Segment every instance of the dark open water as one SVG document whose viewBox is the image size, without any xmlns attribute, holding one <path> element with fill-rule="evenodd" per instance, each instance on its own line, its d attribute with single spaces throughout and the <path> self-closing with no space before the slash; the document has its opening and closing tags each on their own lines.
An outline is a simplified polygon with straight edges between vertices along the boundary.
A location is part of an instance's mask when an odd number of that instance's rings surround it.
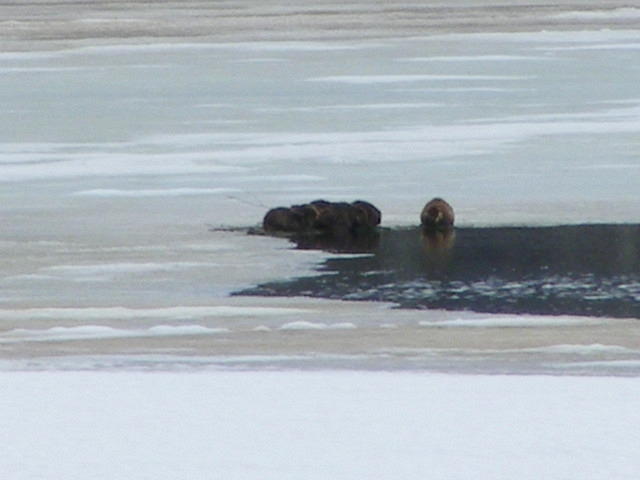
<svg viewBox="0 0 640 480">
<path fill-rule="evenodd" d="M 288 281 L 267 283 L 238 293 L 243 295 L 278 296 L 306 296 L 338 299 L 395 302 L 400 308 L 466 310 L 493 313 L 608 316 L 640 318 L 640 225 L 579 225 L 554 227 L 458 228 L 451 232 L 426 235 L 419 229 L 381 230 L 378 234 L 356 239 L 294 239 L 297 248 L 318 248 L 336 252 L 369 254 L 359 256 L 347 255 L 329 259 L 320 267 L 321 275 Z"/>
</svg>

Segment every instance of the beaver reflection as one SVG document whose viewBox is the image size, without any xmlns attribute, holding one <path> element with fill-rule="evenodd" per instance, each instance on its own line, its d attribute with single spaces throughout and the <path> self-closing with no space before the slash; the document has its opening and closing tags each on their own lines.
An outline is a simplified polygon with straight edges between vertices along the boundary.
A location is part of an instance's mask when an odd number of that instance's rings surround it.
<svg viewBox="0 0 640 480">
<path fill-rule="evenodd" d="M 425 264 L 427 271 L 436 272 L 441 272 L 446 271 L 451 261 L 453 254 L 453 249 L 455 242 L 455 232 L 453 229 L 439 230 L 430 230 L 422 228 L 420 231 L 420 238 L 424 255 Z"/>
<path fill-rule="evenodd" d="M 346 231 L 312 235 L 296 235 L 290 236 L 290 240 L 296 244 L 296 248 L 306 250 L 322 250 L 337 253 L 370 253 L 374 251 L 378 248 L 380 241 L 380 233 L 376 230 L 364 230 L 355 233 Z"/>
</svg>

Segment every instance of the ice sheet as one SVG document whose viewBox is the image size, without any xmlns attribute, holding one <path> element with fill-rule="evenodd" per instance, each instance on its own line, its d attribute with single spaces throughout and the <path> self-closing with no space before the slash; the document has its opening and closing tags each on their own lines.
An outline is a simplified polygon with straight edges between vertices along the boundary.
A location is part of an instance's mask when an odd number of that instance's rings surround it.
<svg viewBox="0 0 640 480">
<path fill-rule="evenodd" d="M 588 11 L 579 11 L 560 13 L 553 16 L 556 18 L 567 20 L 582 20 L 605 19 L 612 20 L 619 19 L 628 20 L 640 17 L 640 8 L 628 7 L 630 8 L 616 8 L 604 10 L 600 10 L 596 9 Z"/>
<path fill-rule="evenodd" d="M 449 347 L 441 331 L 458 331 L 455 341 L 468 348 L 477 334 L 491 350 L 498 329 L 507 350 L 602 342 L 632 348 L 634 324 L 568 322 L 563 319 L 490 319 L 439 312 L 403 312 L 370 305 L 290 299 L 274 307 L 273 300 L 232 298 L 227 295 L 260 282 L 310 275 L 329 253 L 295 250 L 286 240 L 246 235 L 246 227 L 257 226 L 268 208 L 313 200 L 369 200 L 383 210 L 383 227 L 415 225 L 423 202 L 439 194 L 454 204 L 459 225 L 554 225 L 566 223 L 635 222 L 639 217 L 636 151 L 639 123 L 637 31 L 607 31 L 496 33 L 497 26 L 469 36 L 449 26 L 445 36 L 408 28 L 392 38 L 384 32 L 375 39 L 342 37 L 324 41 L 258 41 L 237 36 L 226 41 L 187 37 L 141 41 L 135 37 L 87 41 L 80 25 L 128 32 L 125 22 L 88 15 L 99 22 L 70 22 L 66 40 L 60 40 L 61 24 L 49 25 L 52 40 L 25 42 L 20 51 L 0 54 L 0 91 L 0 126 L 1 214 L 6 227 L 1 235 L 0 331 L 95 327 L 144 331 L 189 323 L 226 333 L 180 340 L 169 334 L 150 342 L 113 338 L 39 343 L 32 347 L 13 344 L 1 350 L 8 357 L 58 356 L 65 352 L 110 354 L 133 350 L 147 354 L 174 348 L 189 355 L 250 355 L 270 351 L 276 355 L 336 355 L 345 365 L 408 366 L 405 358 L 393 357 L 386 365 L 376 350 L 411 347 Z M 602 10 L 556 7 L 544 13 L 529 5 L 530 18 L 575 12 L 582 14 Z M 514 370 L 544 372 L 542 350 Z M 446 360 L 432 366 L 422 357 L 416 364 L 425 369 L 446 370 Z M 501 371 L 510 361 L 501 357 L 483 371 Z M 4 23 L 0 41 L 17 26 Z M 610 361 L 634 361 L 626 351 Z M 597 361 L 597 351 L 583 361 Z"/>
<path fill-rule="evenodd" d="M 519 316 L 505 316 L 495 315 L 486 318 L 458 319 L 439 321 L 423 321 L 418 324 L 423 327 L 445 328 L 450 327 L 467 327 L 490 328 L 504 328 L 530 326 L 534 326 L 538 327 L 545 326 L 549 327 L 570 325 L 593 324 L 601 323 L 602 320 L 582 317 L 546 316 L 529 316 L 525 315 Z"/>
<path fill-rule="evenodd" d="M 578 477 L 585 480 L 634 479 L 640 466 L 637 453 L 640 418 L 637 407 L 640 385 L 636 379 L 589 378 L 558 378 L 538 376 L 448 376 L 405 373 L 328 372 L 306 373 L 295 372 L 119 373 L 0 373 L 4 387 L 0 402 L 3 418 L 0 439 L 5 447 L 0 450 L 0 469 L 11 480 L 50 478 L 110 480 L 117 478 L 189 479 L 216 476 L 230 480 L 395 478 L 450 480 L 476 478 L 536 480 L 542 478 L 553 480 Z"/>
</svg>

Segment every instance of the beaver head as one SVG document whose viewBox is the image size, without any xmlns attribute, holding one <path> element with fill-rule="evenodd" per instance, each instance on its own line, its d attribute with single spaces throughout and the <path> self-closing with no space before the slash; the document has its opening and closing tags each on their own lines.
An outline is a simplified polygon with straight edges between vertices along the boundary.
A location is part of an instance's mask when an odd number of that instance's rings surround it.
<svg viewBox="0 0 640 480">
<path fill-rule="evenodd" d="M 381 214 L 380 210 L 370 203 L 362 200 L 358 200 L 351 203 L 351 205 L 358 211 L 357 219 L 358 227 L 373 228 L 379 225 L 381 221 Z"/>
<path fill-rule="evenodd" d="M 317 218 L 317 212 L 311 205 L 307 204 L 303 204 L 301 205 L 294 205 L 290 207 L 291 212 L 298 217 L 300 223 L 300 227 L 297 231 L 311 231 L 314 229 L 314 225 Z"/>
<path fill-rule="evenodd" d="M 308 205 L 315 211 L 315 218 L 313 224 L 313 229 L 320 231 L 326 231 L 332 229 L 338 220 L 338 216 L 333 203 L 325 200 L 315 200 Z"/>
<path fill-rule="evenodd" d="M 446 201 L 441 198 L 434 198 L 427 203 L 422 210 L 420 217 L 422 226 L 426 228 L 436 229 L 441 228 L 451 228 L 454 223 L 454 213 L 453 209 Z"/>
</svg>

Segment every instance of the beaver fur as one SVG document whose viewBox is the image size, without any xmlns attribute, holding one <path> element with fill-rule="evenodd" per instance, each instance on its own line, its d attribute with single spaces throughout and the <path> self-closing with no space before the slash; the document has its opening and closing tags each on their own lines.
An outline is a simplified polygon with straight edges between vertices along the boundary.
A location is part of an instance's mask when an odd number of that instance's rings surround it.
<svg viewBox="0 0 640 480">
<path fill-rule="evenodd" d="M 307 204 L 295 205 L 288 207 L 279 207 L 269 210 L 263 218 L 263 229 L 269 233 L 296 234 L 355 234 L 359 231 L 373 229 L 381 223 L 381 212 L 371 203 L 361 200 L 350 203 L 344 202 L 331 202 L 324 200 L 316 200 Z"/>
<path fill-rule="evenodd" d="M 426 203 L 420 214 L 421 223 L 424 228 L 429 229 L 445 229 L 453 227 L 455 218 L 453 209 L 450 204 L 441 198 L 437 197 Z"/>
</svg>

